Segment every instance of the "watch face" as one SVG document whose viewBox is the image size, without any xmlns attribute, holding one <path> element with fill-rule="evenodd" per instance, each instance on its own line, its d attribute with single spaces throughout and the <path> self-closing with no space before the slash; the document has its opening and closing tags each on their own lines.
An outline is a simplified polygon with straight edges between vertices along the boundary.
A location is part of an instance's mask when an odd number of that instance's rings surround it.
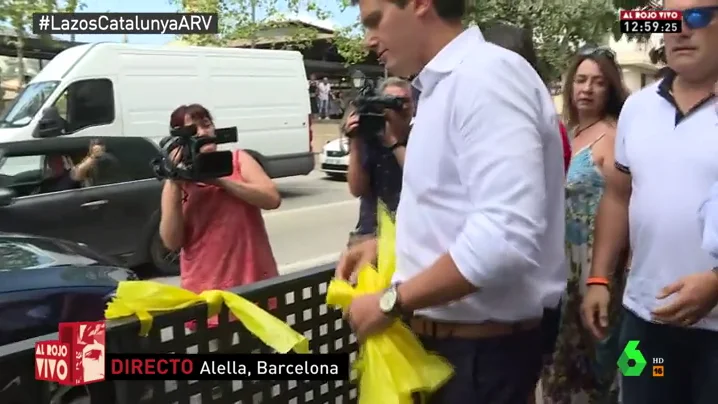
<svg viewBox="0 0 718 404">
<path fill-rule="evenodd" d="M 385 313 L 389 313 L 393 310 L 396 303 L 397 298 L 397 294 L 395 288 L 391 288 L 384 293 L 381 297 L 379 303 L 381 311 Z"/>
</svg>

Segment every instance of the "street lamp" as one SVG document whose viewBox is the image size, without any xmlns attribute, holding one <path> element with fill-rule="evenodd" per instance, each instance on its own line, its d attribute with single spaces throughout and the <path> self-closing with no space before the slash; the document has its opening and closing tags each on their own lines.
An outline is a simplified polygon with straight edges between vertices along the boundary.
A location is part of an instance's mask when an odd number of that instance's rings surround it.
<svg viewBox="0 0 718 404">
<path fill-rule="evenodd" d="M 351 76 L 352 78 L 352 83 L 355 89 L 359 90 L 363 88 L 366 78 L 364 74 L 359 70 L 358 69 L 353 72 Z"/>
</svg>

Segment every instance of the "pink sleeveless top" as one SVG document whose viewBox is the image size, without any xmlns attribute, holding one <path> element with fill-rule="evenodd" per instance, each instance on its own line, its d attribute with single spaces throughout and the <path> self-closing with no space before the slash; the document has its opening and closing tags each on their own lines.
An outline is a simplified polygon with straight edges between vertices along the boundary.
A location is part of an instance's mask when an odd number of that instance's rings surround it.
<svg viewBox="0 0 718 404">
<path fill-rule="evenodd" d="M 226 289 L 267 279 L 278 275 L 277 265 L 273 255 L 260 208 L 254 206 L 229 194 L 217 186 L 198 183 L 190 183 L 183 186 L 186 193 L 183 203 L 184 223 L 184 245 L 180 254 L 181 282 L 182 287 L 196 293 L 216 289 Z M 242 180 L 241 167 L 238 157 L 238 152 L 234 152 L 234 173 L 228 179 Z"/>
</svg>

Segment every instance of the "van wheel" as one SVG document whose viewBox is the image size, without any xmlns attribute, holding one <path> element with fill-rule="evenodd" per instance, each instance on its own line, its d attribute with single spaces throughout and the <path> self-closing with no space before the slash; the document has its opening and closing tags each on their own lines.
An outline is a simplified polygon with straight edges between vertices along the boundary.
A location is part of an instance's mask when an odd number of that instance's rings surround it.
<svg viewBox="0 0 718 404">
<path fill-rule="evenodd" d="M 174 252 L 167 249 L 164 245 L 159 235 L 159 231 L 156 231 L 151 240 L 149 249 L 152 263 L 158 272 L 164 276 L 178 276 L 180 272 L 179 269 L 179 252 Z"/>
</svg>

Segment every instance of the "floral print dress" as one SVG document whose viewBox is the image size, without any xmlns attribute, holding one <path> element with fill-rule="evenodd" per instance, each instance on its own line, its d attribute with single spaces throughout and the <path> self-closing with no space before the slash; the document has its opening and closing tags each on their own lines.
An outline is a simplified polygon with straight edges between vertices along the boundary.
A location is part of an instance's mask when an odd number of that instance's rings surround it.
<svg viewBox="0 0 718 404">
<path fill-rule="evenodd" d="M 562 300 L 562 315 L 557 342 L 551 363 L 544 369 L 541 382 L 545 404 L 615 404 L 618 400 L 615 359 L 611 364 L 605 363 L 605 355 L 601 354 L 602 348 L 608 341 L 597 342 L 582 324 L 580 308 L 590 267 L 593 242 L 594 221 L 598 204 L 604 189 L 605 181 L 594 162 L 592 148 L 604 135 L 602 135 L 587 146 L 576 153 L 571 160 L 567 175 L 566 188 L 566 240 L 567 256 L 570 268 L 566 291 Z M 622 285 L 611 285 L 612 303 L 610 320 L 615 322 L 621 301 Z"/>
</svg>

